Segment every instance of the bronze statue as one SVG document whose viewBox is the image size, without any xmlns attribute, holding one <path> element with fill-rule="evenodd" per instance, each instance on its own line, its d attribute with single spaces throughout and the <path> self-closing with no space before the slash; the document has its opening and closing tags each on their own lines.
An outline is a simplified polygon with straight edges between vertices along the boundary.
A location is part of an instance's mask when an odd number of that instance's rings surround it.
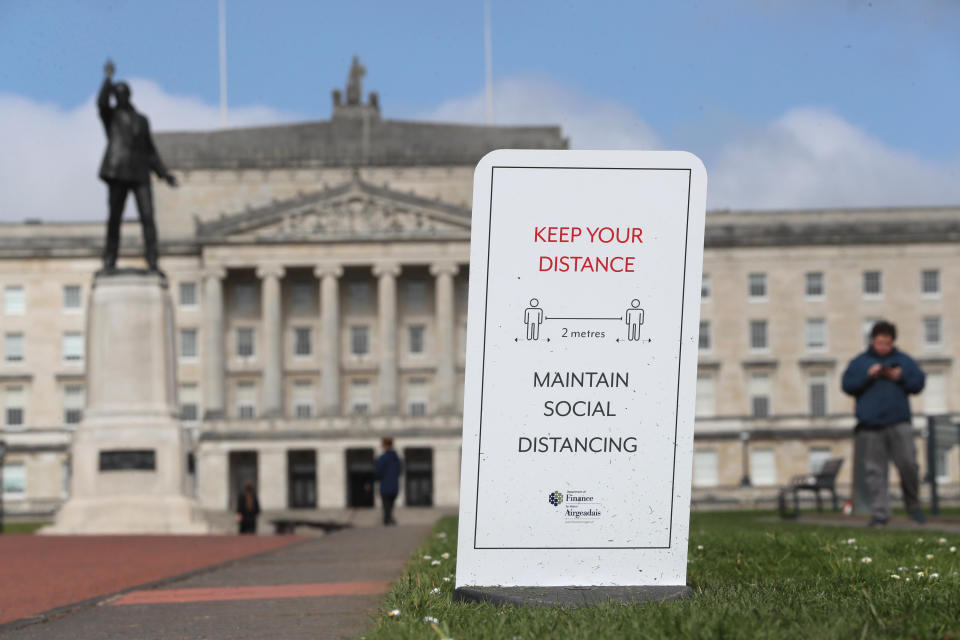
<svg viewBox="0 0 960 640">
<path fill-rule="evenodd" d="M 361 104 L 362 98 L 362 80 L 366 72 L 365 67 L 360 64 L 358 56 L 353 56 L 352 64 L 349 71 L 348 82 L 346 88 L 346 105 L 357 105 Z"/>
<path fill-rule="evenodd" d="M 107 183 L 109 195 L 109 217 L 103 259 L 103 271 L 115 270 L 119 247 L 120 227 L 128 192 L 134 192 L 143 233 L 145 258 L 150 271 L 159 272 L 156 227 L 154 217 L 150 176 L 150 170 L 173 187 L 177 187 L 177 181 L 164 165 L 153 143 L 147 118 L 136 111 L 130 101 L 131 91 L 125 82 L 112 83 L 115 65 L 108 59 L 104 67 L 105 78 L 98 96 L 98 110 L 109 141 L 99 170 L 99 177 Z M 111 94 L 115 99 L 115 107 L 110 104 Z"/>
</svg>

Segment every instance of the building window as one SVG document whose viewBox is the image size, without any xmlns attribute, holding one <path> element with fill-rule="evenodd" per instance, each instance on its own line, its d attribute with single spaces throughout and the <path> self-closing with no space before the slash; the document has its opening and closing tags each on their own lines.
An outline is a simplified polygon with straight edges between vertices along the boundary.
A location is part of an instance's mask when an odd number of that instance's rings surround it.
<svg viewBox="0 0 960 640">
<path fill-rule="evenodd" d="M 868 296 L 877 296 L 882 295 L 882 273 L 879 271 L 872 271 L 863 271 L 863 293 Z"/>
<path fill-rule="evenodd" d="M 181 282 L 179 285 L 179 306 L 185 308 L 197 307 L 197 286 L 195 282 Z"/>
<path fill-rule="evenodd" d="M 923 270 L 921 273 L 921 291 L 924 296 L 938 296 L 940 293 L 940 270 L 932 269 L 930 270 Z"/>
<path fill-rule="evenodd" d="M 237 398 L 236 396 L 237 417 L 240 419 L 253 419 L 256 415 L 256 387 L 254 382 L 250 381 L 238 381 L 236 388 Z"/>
<path fill-rule="evenodd" d="M 767 296 L 767 279 L 765 273 L 750 273 L 748 276 L 748 292 L 749 298 L 754 300 L 761 299 L 765 299 Z"/>
<path fill-rule="evenodd" d="M 7 427 L 11 427 L 22 428 L 25 423 L 25 394 L 24 387 L 20 386 L 9 386 L 5 388 L 4 399 L 4 409 L 5 423 Z"/>
<path fill-rule="evenodd" d="M 941 320 L 940 316 L 927 316 L 922 319 L 923 325 L 924 347 L 937 347 L 941 346 L 942 340 Z"/>
<path fill-rule="evenodd" d="M 699 325 L 699 336 L 698 343 L 700 351 L 708 351 L 711 347 L 710 321 L 701 321 Z"/>
<path fill-rule="evenodd" d="M 351 326 L 350 337 L 351 354 L 358 356 L 366 355 L 370 352 L 369 337 L 369 327 L 365 326 Z"/>
<path fill-rule="evenodd" d="M 199 420 L 199 397 L 198 386 L 195 384 L 182 384 L 179 389 L 180 416 L 182 421 L 187 422 L 195 422 Z"/>
<path fill-rule="evenodd" d="M 236 352 L 239 357 L 253 357 L 255 353 L 255 340 L 254 329 L 250 327 L 242 327 L 236 329 Z"/>
<path fill-rule="evenodd" d="M 765 350 L 769 348 L 768 335 L 768 324 L 766 320 L 753 320 L 749 321 L 750 347 L 753 350 Z"/>
<path fill-rule="evenodd" d="M 247 282 L 249 283 L 235 283 L 233 290 L 233 305 L 235 313 L 246 315 L 256 313 L 257 307 L 256 284 Z"/>
<path fill-rule="evenodd" d="M 408 415 L 415 417 L 426 416 L 428 403 L 427 399 L 428 391 L 427 380 L 424 378 L 412 378 L 408 380 L 407 389 L 407 395 Z"/>
<path fill-rule="evenodd" d="M 352 312 L 365 312 L 371 310 L 373 298 L 372 291 L 373 291 L 371 283 L 366 281 L 354 281 L 348 283 L 347 289 L 348 297 L 347 295 L 349 310 Z"/>
<path fill-rule="evenodd" d="M 928 415 L 935 415 L 947 413 L 948 409 L 946 376 L 944 371 L 931 371 L 926 373 L 926 377 L 924 389 L 921 396 L 924 404 L 924 412 Z"/>
<path fill-rule="evenodd" d="M 2 484 L 3 500 L 14 500 L 26 498 L 26 471 L 24 463 L 7 463 L 3 465 Z"/>
<path fill-rule="evenodd" d="M 827 447 L 810 447 L 808 458 L 809 462 L 809 473 L 816 474 L 820 472 L 827 461 L 833 457 L 831 449 Z"/>
<path fill-rule="evenodd" d="M 84 390 L 83 386 L 77 385 L 68 385 L 64 387 L 63 397 L 64 415 L 64 424 L 71 425 L 79 424 L 82 419 L 84 400 Z"/>
<path fill-rule="evenodd" d="M 316 311 L 315 294 L 316 288 L 311 282 L 293 282 L 290 289 L 291 301 L 291 311 L 298 313 L 311 313 Z"/>
<path fill-rule="evenodd" d="M 822 272 L 809 272 L 805 274 L 805 293 L 806 297 L 817 298 L 825 296 L 824 275 Z"/>
<path fill-rule="evenodd" d="M 294 327 L 294 355 L 299 356 L 310 356 L 312 353 L 312 331 L 310 327 Z"/>
<path fill-rule="evenodd" d="M 827 383 L 826 376 L 822 374 L 815 374 L 810 376 L 808 383 L 809 397 L 809 411 L 811 416 L 816 417 L 823 417 L 827 415 Z"/>
<path fill-rule="evenodd" d="M 718 474 L 717 455 L 716 451 L 704 450 L 695 450 L 693 464 L 693 485 L 696 487 L 714 487 L 718 485 Z"/>
<path fill-rule="evenodd" d="M 349 388 L 350 392 L 349 404 L 351 412 L 358 415 L 365 415 L 370 412 L 372 397 L 371 385 L 369 379 L 360 378 L 352 380 Z"/>
<path fill-rule="evenodd" d="M 186 360 L 191 360 L 196 359 L 198 354 L 197 347 L 197 331 L 194 327 L 187 329 L 180 329 L 179 333 L 180 339 L 180 358 Z"/>
<path fill-rule="evenodd" d="M 315 399 L 314 383 L 310 380 L 295 380 L 292 395 L 292 402 L 294 409 L 294 414 L 297 419 L 307 419 L 312 417 L 314 413 Z"/>
<path fill-rule="evenodd" d="M 806 319 L 805 341 L 807 349 L 813 351 L 825 350 L 827 346 L 826 327 L 826 323 L 824 319 Z"/>
<path fill-rule="evenodd" d="M 4 288 L 4 309 L 6 314 L 11 315 L 21 315 L 25 313 L 26 304 L 24 287 L 19 285 L 9 285 Z"/>
<path fill-rule="evenodd" d="M 765 418 L 771 416 L 771 380 L 768 374 L 752 374 L 749 380 L 749 393 L 751 412 L 751 416 L 757 418 Z"/>
<path fill-rule="evenodd" d="M 711 297 L 712 289 L 711 279 L 709 274 L 703 274 L 702 278 L 701 289 L 701 299 L 708 299 Z"/>
<path fill-rule="evenodd" d="M 62 337 L 62 346 L 63 360 L 70 362 L 81 362 L 84 358 L 84 344 L 82 332 L 65 332 Z"/>
<path fill-rule="evenodd" d="M 698 417 L 713 417 L 716 413 L 716 402 L 715 379 L 714 375 L 698 375 L 697 379 L 695 409 L 695 415 Z"/>
<path fill-rule="evenodd" d="M 82 305 L 81 296 L 81 287 L 78 285 L 65 285 L 63 288 L 63 308 L 66 310 L 76 310 L 80 309 Z"/>
<path fill-rule="evenodd" d="M 877 318 L 865 318 L 862 324 L 862 330 L 864 338 L 864 343 L 868 348 L 871 346 L 872 342 L 871 334 L 873 326 L 881 319 Z"/>
<path fill-rule="evenodd" d="M 756 486 L 769 486 L 777 484 L 776 463 L 774 449 L 761 448 L 759 449 L 753 449 L 750 453 L 750 472 L 752 484 Z"/>
<path fill-rule="evenodd" d="M 423 312 L 427 311 L 428 288 L 426 281 L 421 279 L 406 280 L 403 285 L 404 291 L 404 305 L 406 309 L 411 312 Z"/>
<path fill-rule="evenodd" d="M 417 325 L 411 325 L 408 327 L 409 347 L 409 352 L 412 354 L 424 354 L 425 346 L 424 342 L 426 325 L 419 324 Z"/>
<path fill-rule="evenodd" d="M 22 362 L 25 358 L 25 348 L 24 333 L 9 333 L 5 334 L 4 345 L 4 359 L 8 362 Z"/>
</svg>

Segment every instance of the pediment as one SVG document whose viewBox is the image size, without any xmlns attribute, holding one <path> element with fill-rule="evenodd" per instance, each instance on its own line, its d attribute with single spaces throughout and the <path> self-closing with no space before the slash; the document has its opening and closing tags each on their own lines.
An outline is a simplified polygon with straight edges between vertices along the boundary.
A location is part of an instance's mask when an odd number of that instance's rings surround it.
<svg viewBox="0 0 960 640">
<path fill-rule="evenodd" d="M 250 242 L 323 242 L 353 240 L 469 239 L 470 213 L 468 209 L 376 186 L 355 179 L 345 185 L 304 194 L 290 200 L 276 201 L 266 206 L 241 212 L 208 222 L 197 222 L 197 236 L 208 241 L 245 243 Z"/>
</svg>

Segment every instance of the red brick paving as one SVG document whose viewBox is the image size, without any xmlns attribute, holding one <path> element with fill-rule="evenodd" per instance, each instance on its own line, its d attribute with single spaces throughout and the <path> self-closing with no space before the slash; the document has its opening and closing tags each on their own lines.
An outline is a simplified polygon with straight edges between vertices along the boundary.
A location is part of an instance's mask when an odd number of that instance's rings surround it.
<svg viewBox="0 0 960 640">
<path fill-rule="evenodd" d="M 136 591 L 124 595 L 109 604 L 113 605 L 153 604 L 260 599 L 318 597 L 350 595 L 371 595 L 388 593 L 391 582 L 387 581 L 371 581 L 369 582 L 350 582 L 231 587 L 170 589 L 156 589 Z"/>
<path fill-rule="evenodd" d="M 2 535 L 0 539 L 0 624 L 31 616 L 73 603 L 137 586 L 261 552 L 289 545 L 302 539 L 294 536 L 20 536 Z"/>
</svg>

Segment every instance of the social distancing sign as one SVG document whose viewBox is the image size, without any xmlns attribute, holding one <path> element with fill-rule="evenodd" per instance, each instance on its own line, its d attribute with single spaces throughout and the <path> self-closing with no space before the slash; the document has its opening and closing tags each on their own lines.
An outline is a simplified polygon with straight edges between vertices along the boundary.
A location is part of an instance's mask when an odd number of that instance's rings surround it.
<svg viewBox="0 0 960 640">
<path fill-rule="evenodd" d="M 457 586 L 642 585 L 685 585 L 706 183 L 705 168 L 695 156 L 682 152 L 502 151 L 489 153 L 475 169 Z"/>
</svg>

